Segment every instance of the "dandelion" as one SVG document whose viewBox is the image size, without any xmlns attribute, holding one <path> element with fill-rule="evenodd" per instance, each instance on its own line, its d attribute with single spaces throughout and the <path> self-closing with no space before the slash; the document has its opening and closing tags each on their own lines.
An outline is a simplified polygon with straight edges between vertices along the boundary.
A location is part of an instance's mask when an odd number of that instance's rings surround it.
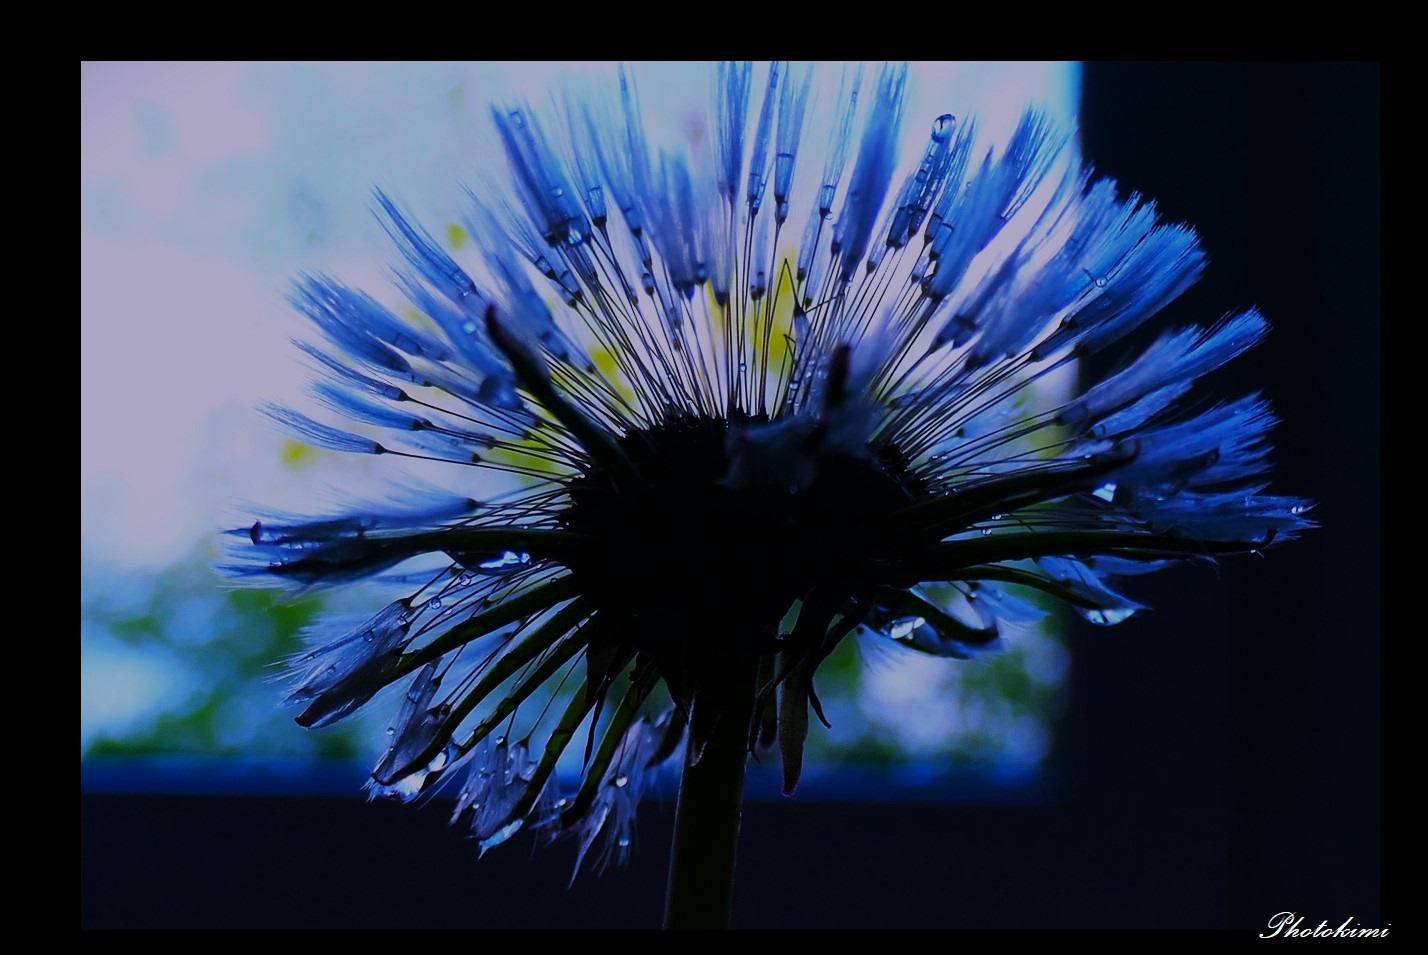
<svg viewBox="0 0 1428 955">
<path fill-rule="evenodd" d="M 1120 624 L 1143 606 L 1121 592 L 1121 578 L 1267 547 L 1310 527 L 1305 500 L 1265 493 L 1271 409 L 1257 396 L 1217 400 L 1199 380 L 1260 342 L 1268 326 L 1253 308 L 1198 327 L 1150 329 L 1146 323 L 1196 280 L 1206 262 L 1191 228 L 1161 221 L 1152 203 L 1093 176 L 1044 113 L 1029 108 L 1005 143 L 986 143 L 973 120 L 946 115 L 902 122 L 906 68 L 847 69 L 823 85 L 810 67 L 721 65 L 706 142 L 655 151 L 644 134 L 636 89 L 623 70 L 606 98 L 591 93 L 541 115 L 521 103 L 491 113 L 510 170 L 510 189 L 472 192 L 460 220 L 476 251 L 458 258 L 380 191 L 376 211 L 401 253 L 399 310 L 322 274 L 301 277 L 291 297 L 318 333 L 304 344 L 328 421 L 279 407 L 271 415 L 318 448 L 377 456 L 405 474 L 398 498 L 313 517 L 271 513 L 232 533 L 236 572 L 312 588 L 365 580 L 396 595 L 372 618 L 317 631 L 288 668 L 300 725 L 319 727 L 349 715 L 392 687 L 395 713 L 370 793 L 407 801 L 449 784 L 456 822 L 487 850 L 522 830 L 577 842 L 577 870 L 628 856 L 637 801 L 664 767 L 682 767 L 667 916 L 669 925 L 725 924 L 746 759 L 777 750 L 786 794 L 797 788 L 811 718 L 824 719 L 814 678 L 842 640 L 862 632 L 931 656 L 969 658 L 998 648 L 1005 628 L 1051 597 L 1101 625 Z M 1091 356 L 1109 356 L 1116 371 L 1069 389 L 1051 388 Z M 814 129 L 812 101 L 831 92 L 826 128 Z M 907 165 L 899 162 L 905 124 L 921 135 Z M 563 789 L 559 765 L 579 766 L 577 783 Z"/>
</svg>

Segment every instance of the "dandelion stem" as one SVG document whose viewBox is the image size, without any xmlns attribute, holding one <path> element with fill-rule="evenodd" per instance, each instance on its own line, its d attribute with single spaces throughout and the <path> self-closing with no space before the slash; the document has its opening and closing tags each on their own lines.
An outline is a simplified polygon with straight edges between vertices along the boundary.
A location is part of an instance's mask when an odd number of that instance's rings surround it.
<svg viewBox="0 0 1428 955">
<path fill-rule="evenodd" d="M 665 911 L 666 929 L 728 929 L 732 910 L 733 880 L 747 760 L 749 727 L 754 706 L 758 660 L 752 655 L 747 662 L 735 665 L 719 695 L 720 713 L 701 754 L 689 747 L 679 789 Z M 701 698 L 697 693 L 693 705 L 696 721 Z"/>
</svg>

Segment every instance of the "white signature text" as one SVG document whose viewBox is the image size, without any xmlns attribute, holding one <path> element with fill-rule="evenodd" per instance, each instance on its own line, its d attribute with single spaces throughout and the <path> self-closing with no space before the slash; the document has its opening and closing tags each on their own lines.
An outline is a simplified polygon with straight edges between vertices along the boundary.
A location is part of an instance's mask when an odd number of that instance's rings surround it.
<svg viewBox="0 0 1428 955">
<path fill-rule="evenodd" d="M 1336 927 L 1331 926 L 1328 920 L 1323 920 L 1316 926 L 1305 924 L 1305 917 L 1292 911 L 1282 911 L 1271 917 L 1267 924 L 1268 931 L 1259 934 L 1259 938 L 1294 937 L 1333 938 L 1359 938 L 1386 937 L 1389 933 L 1389 927 L 1377 928 L 1366 928 L 1359 925 L 1351 915 Z"/>
</svg>

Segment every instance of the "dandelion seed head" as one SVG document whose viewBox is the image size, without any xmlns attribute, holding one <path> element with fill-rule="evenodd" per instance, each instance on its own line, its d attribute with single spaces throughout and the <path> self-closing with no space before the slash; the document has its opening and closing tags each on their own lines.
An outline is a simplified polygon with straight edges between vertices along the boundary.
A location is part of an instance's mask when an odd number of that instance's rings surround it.
<svg viewBox="0 0 1428 955">
<path fill-rule="evenodd" d="M 1032 107 L 1001 142 L 988 143 L 974 115 L 905 116 L 906 69 L 729 65 L 718 68 L 707 128 L 673 143 L 650 138 L 634 81 L 623 69 L 607 94 L 568 92 L 556 107 L 498 103 L 489 114 L 510 174 L 506 186 L 472 189 L 457 216 L 472 242 L 450 251 L 391 195 L 376 192 L 376 215 L 396 246 L 396 308 L 327 276 L 301 276 L 292 300 L 315 328 L 305 343 L 325 421 L 282 407 L 269 413 L 307 443 L 446 474 L 454 494 L 431 493 L 421 506 L 361 505 L 329 515 L 260 514 L 230 535 L 235 572 L 312 588 L 367 579 L 402 588 L 399 600 L 359 627 L 329 634 L 289 665 L 300 722 L 318 727 L 352 713 L 387 685 L 407 686 L 370 791 L 406 801 L 460 777 L 455 823 L 468 827 L 483 851 L 528 828 L 544 839 L 573 837 L 582 863 L 598 866 L 629 854 L 636 802 L 663 765 L 702 753 L 734 673 L 759 672 L 750 748 L 780 747 L 786 792 L 797 786 L 818 667 L 849 634 L 870 634 L 924 655 L 966 660 L 999 649 L 1048 595 L 1097 625 L 1118 624 L 1145 608 L 1119 591 L 1120 579 L 1180 561 L 1262 550 L 1311 526 L 1308 501 L 1264 493 L 1272 413 L 1259 397 L 1204 401 L 1199 379 L 1261 341 L 1268 325 L 1253 309 L 1200 328 L 1167 329 L 1139 350 L 1123 345 L 1198 277 L 1206 262 L 1193 232 L 1081 165 L 1069 132 Z M 1120 349 L 1118 371 L 1060 394 L 1046 383 L 1074 376 L 1081 358 Z M 579 783 L 564 791 L 557 764 L 579 753 Z"/>
</svg>

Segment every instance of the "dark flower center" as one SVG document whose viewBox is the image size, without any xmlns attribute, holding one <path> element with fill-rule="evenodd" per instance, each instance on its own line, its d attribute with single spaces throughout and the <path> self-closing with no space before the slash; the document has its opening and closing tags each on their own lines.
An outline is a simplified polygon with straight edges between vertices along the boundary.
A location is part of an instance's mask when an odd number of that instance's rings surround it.
<svg viewBox="0 0 1428 955">
<path fill-rule="evenodd" d="M 569 505 L 560 518 L 565 529 L 587 536 L 594 545 L 569 567 L 607 619 L 616 621 L 637 650 L 667 651 L 670 641 L 705 637 L 738 645 L 771 648 L 776 626 L 792 604 L 816 585 L 854 594 L 878 583 L 878 560 L 872 541 L 879 519 L 915 499 L 925 488 L 894 448 L 867 459 L 839 453 L 808 453 L 805 481 L 798 482 L 732 480 L 742 430 L 772 427 L 760 417 L 719 418 L 685 415 L 624 435 L 618 443 L 644 484 L 638 493 L 622 494 L 609 474 L 596 467 L 568 482 Z"/>
</svg>

